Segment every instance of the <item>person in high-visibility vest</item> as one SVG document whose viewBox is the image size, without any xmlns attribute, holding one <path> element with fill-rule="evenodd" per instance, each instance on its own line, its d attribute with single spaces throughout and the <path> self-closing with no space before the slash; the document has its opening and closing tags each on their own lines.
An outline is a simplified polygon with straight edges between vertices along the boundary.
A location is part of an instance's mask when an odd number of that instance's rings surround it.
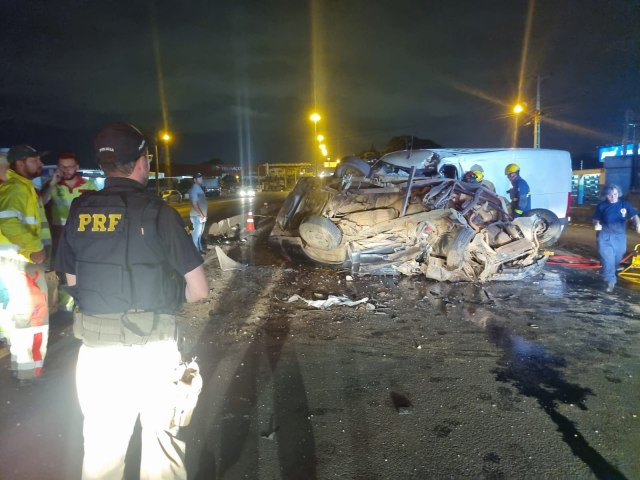
<svg viewBox="0 0 640 480">
<path fill-rule="evenodd" d="M 2 308 L 2 328 L 4 336 L 10 344 L 12 374 L 18 381 L 26 381 L 41 375 L 47 348 L 49 326 L 48 291 L 44 272 L 48 261 L 47 249 L 50 245 L 50 235 L 42 203 L 31 181 L 42 174 L 41 153 L 27 145 L 18 145 L 11 148 L 6 157 L 11 168 L 6 172 L 6 180 L 0 184 L 0 256 L 0 301 Z"/>
<path fill-rule="evenodd" d="M 9 297 L 8 287 L 2 276 L 0 276 L 0 341 L 8 341 L 8 333 L 11 328 L 11 316 L 8 309 Z M 6 182 L 7 178 L 7 173 L 9 166 L 6 153 L 0 151 L 0 184 Z M 2 262 L 2 246 L 10 244 L 7 238 L 3 236 L 0 229 L 0 266 Z"/>
<path fill-rule="evenodd" d="M 83 178 L 78 172 L 79 166 L 75 152 L 65 152 L 58 157 L 57 168 L 49 182 L 44 187 L 41 194 L 43 202 L 46 206 L 51 201 L 51 220 L 52 246 L 52 257 L 57 249 L 57 245 L 67 220 L 72 200 L 78 197 L 85 192 L 99 190 L 93 180 Z"/>
</svg>

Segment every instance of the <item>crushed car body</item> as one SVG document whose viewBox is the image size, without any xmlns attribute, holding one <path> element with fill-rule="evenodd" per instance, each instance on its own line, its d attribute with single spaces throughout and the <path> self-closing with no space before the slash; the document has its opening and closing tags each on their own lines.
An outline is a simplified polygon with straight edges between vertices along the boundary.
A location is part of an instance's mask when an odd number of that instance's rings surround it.
<svg viewBox="0 0 640 480">
<path fill-rule="evenodd" d="M 528 212 L 527 216 L 512 219 L 504 199 L 484 186 L 441 177 L 438 171 L 438 159 L 435 153 L 422 159 L 419 165 L 388 163 L 383 158 L 371 166 L 361 159 L 353 158 L 343 161 L 333 177 L 321 178 L 305 177 L 299 181 L 282 206 L 270 235 L 270 242 L 278 246 L 289 260 L 351 269 L 352 274 L 390 275 L 422 275 L 438 281 L 468 281 L 513 280 L 526 278 L 539 273 L 549 255 L 542 249 L 556 242 L 562 230 L 554 213 L 540 209 Z"/>
</svg>

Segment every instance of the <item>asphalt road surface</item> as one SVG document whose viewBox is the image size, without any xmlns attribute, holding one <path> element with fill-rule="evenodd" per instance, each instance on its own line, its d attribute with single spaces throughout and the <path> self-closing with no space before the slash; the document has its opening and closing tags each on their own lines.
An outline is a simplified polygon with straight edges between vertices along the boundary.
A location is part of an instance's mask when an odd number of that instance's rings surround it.
<svg viewBox="0 0 640 480">
<path fill-rule="evenodd" d="M 348 272 L 287 264 L 268 248 L 260 233 L 220 245 L 229 256 L 247 268 L 223 272 L 212 248 L 204 264 L 211 282 L 211 296 L 204 302 L 186 306 L 182 316 L 185 358 L 198 356 L 205 384 L 191 425 L 183 430 L 190 479 L 290 479 L 565 478 L 640 479 L 640 355 L 639 288 L 625 282 L 611 294 L 605 294 L 596 271 L 547 266 L 541 276 L 523 282 L 475 284 L 438 283 L 417 277 L 349 277 Z M 0 433 L 0 479 L 79 479 L 82 450 L 81 420 L 72 379 L 78 343 L 71 335 L 68 314 L 54 315 L 43 379 L 30 387 L 18 387 L 8 378 L 8 357 L 2 357 Z M 585 255 L 593 251 L 593 231 L 587 226 L 571 226 L 559 247 Z M 323 299 L 330 295 L 344 295 L 353 300 L 368 299 L 358 306 L 335 306 L 320 310 L 303 301 Z M 128 456 L 127 478 L 135 478 L 136 436 Z M 287 301 L 297 294 L 304 300 Z"/>
</svg>

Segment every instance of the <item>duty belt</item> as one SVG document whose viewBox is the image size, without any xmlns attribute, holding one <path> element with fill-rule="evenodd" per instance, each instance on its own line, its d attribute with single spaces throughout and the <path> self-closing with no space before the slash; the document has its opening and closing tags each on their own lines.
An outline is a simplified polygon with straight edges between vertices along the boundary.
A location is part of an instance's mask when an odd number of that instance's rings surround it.
<svg viewBox="0 0 640 480">
<path fill-rule="evenodd" d="M 73 333 L 75 337 L 82 340 L 84 344 L 93 347 L 117 345 L 144 345 L 150 342 L 154 342 L 170 340 L 176 340 L 177 332 L 175 317 L 171 315 L 137 310 L 130 310 L 124 313 L 91 315 L 85 314 L 76 309 L 74 313 Z"/>
</svg>

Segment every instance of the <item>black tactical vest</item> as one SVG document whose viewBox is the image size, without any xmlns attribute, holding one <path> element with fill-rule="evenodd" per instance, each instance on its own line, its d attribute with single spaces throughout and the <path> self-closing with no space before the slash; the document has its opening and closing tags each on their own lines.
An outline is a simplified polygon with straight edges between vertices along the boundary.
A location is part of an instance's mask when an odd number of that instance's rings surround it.
<svg viewBox="0 0 640 480">
<path fill-rule="evenodd" d="M 113 187 L 98 192 L 88 192 L 74 202 L 67 223 L 65 234 L 74 252 L 76 260 L 76 285 L 72 292 L 81 311 L 87 314 L 101 314 L 126 312 L 133 309 L 163 313 L 173 313 L 184 303 L 184 278 L 166 263 L 166 254 L 158 238 L 158 216 L 163 201 L 144 192 L 128 188 Z"/>
</svg>

